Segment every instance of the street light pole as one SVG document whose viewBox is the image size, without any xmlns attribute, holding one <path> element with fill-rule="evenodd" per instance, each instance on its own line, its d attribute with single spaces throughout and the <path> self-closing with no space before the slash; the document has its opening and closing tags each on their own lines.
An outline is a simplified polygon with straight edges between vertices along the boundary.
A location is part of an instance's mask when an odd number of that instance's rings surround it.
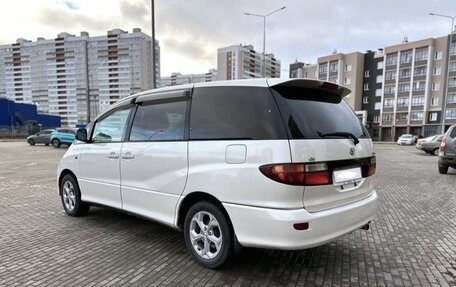
<svg viewBox="0 0 456 287">
<path fill-rule="evenodd" d="M 284 6 L 280 8 L 269 13 L 265 15 L 256 14 L 250 13 L 244 13 L 245 15 L 250 16 L 262 17 L 263 19 L 263 43 L 262 66 L 261 73 L 262 78 L 263 77 L 266 77 L 266 69 L 265 64 L 266 66 L 265 57 L 265 52 L 266 26 L 266 18 L 271 15 L 282 10 L 286 8 L 286 6 Z"/>
<path fill-rule="evenodd" d="M 452 20 L 451 24 L 450 39 L 447 64 L 446 79 L 445 94 L 443 95 L 442 112 L 442 134 L 445 133 L 445 128 L 446 108 L 446 102 L 448 97 L 449 83 L 450 64 L 451 52 L 451 46 L 453 42 L 454 25 L 454 21 L 456 17 L 456 16 L 452 16 L 433 13 L 428 13 L 430 14 L 428 15 L 448 18 Z"/>
<path fill-rule="evenodd" d="M 152 35 L 152 62 L 153 70 L 152 68 L 153 80 L 153 87 L 151 88 L 155 89 L 156 87 L 156 66 L 155 47 L 155 21 L 154 4 L 154 0 L 151 0 L 151 9 Z"/>
</svg>

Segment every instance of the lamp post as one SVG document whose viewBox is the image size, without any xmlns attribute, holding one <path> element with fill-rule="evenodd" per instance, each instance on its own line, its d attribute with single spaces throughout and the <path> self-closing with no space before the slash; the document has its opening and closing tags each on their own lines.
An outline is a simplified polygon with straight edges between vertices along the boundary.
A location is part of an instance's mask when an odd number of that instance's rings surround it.
<svg viewBox="0 0 456 287">
<path fill-rule="evenodd" d="M 442 116 L 442 134 L 445 133 L 445 127 L 446 107 L 446 103 L 448 95 L 449 79 L 450 67 L 451 47 L 453 41 L 454 23 L 456 16 L 452 16 L 433 13 L 429 13 L 429 15 L 434 16 L 443 17 L 451 19 L 451 26 L 450 37 L 449 50 L 447 63 L 446 80 L 445 94 L 443 95 Z"/>
<path fill-rule="evenodd" d="M 286 6 L 284 6 L 280 8 L 269 13 L 265 15 L 256 14 L 250 13 L 244 13 L 245 15 L 250 16 L 262 17 L 263 19 L 264 24 L 263 27 L 263 49 L 262 68 L 262 77 L 266 77 L 265 57 L 265 42 L 266 24 L 266 18 L 271 15 L 282 10 L 286 8 Z"/>
<path fill-rule="evenodd" d="M 156 66 L 155 47 L 155 17 L 154 0 L 151 0 L 151 11 L 152 39 L 152 60 L 153 72 L 152 70 L 153 76 L 153 89 L 157 88 L 156 87 Z"/>
</svg>

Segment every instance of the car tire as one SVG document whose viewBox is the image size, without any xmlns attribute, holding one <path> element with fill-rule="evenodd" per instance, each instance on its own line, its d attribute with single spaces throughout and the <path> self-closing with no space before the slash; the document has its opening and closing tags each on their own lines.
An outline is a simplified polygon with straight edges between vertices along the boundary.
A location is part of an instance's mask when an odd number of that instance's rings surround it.
<svg viewBox="0 0 456 287">
<path fill-rule="evenodd" d="M 45 143 L 45 146 L 49 146 L 49 143 Z"/>
<path fill-rule="evenodd" d="M 81 200 L 81 195 L 79 187 L 75 179 L 72 175 L 67 174 L 63 178 L 60 185 L 60 192 L 62 204 L 65 211 L 69 216 L 78 217 L 87 214 L 90 208 L 89 204 Z"/>
<path fill-rule="evenodd" d="M 57 139 L 53 139 L 52 142 L 53 147 L 56 148 L 60 148 L 61 144 L 59 140 Z"/>
<path fill-rule="evenodd" d="M 30 146 L 34 146 L 35 145 L 35 141 L 33 139 L 29 139 L 28 142 Z"/>
<path fill-rule="evenodd" d="M 435 148 L 435 150 L 434 148 L 431 154 L 435 156 L 438 156 L 439 154 L 439 148 Z"/>
<path fill-rule="evenodd" d="M 212 203 L 204 201 L 194 204 L 187 213 L 184 224 L 184 236 L 186 245 L 188 250 L 192 255 L 196 262 L 204 267 L 214 269 L 219 268 L 231 262 L 234 256 L 234 233 L 226 215 L 219 207 Z"/>
<path fill-rule="evenodd" d="M 439 172 L 441 174 L 447 174 L 449 167 L 447 166 L 438 166 Z"/>
</svg>

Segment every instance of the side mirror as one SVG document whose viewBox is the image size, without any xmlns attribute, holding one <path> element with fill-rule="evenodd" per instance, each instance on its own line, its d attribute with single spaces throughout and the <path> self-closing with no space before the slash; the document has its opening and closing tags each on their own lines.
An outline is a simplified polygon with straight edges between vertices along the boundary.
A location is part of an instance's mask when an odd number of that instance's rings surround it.
<svg viewBox="0 0 456 287">
<path fill-rule="evenodd" d="M 76 139 L 83 142 L 88 142 L 87 137 L 87 130 L 85 128 L 81 128 L 77 130 L 76 135 Z"/>
</svg>

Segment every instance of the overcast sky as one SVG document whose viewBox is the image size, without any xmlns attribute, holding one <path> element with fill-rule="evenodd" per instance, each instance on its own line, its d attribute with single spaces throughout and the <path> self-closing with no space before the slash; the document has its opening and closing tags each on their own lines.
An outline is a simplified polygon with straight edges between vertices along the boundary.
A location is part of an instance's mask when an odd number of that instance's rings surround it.
<svg viewBox="0 0 456 287">
<path fill-rule="evenodd" d="M 452 15 L 456 15 L 456 0 L 321 0 L 317 1 L 301 0 L 156 0 L 156 38 L 160 41 L 161 53 L 161 76 L 169 76 L 171 72 L 192 73 L 203 73 L 216 66 L 217 48 L 237 44 L 254 44 L 256 51 L 262 51 L 263 21 L 260 17 L 245 16 L 244 12 L 266 14 L 283 6 L 287 8 L 267 18 L 266 52 L 273 52 L 282 63 L 282 76 L 287 77 L 290 62 L 297 60 L 315 64 L 317 57 L 329 54 L 335 49 L 343 53 L 371 50 L 400 43 L 406 35 L 410 41 L 450 34 L 451 26 L 451 19 L 429 16 L 429 12 Z M 131 32 L 134 27 L 139 27 L 147 34 L 151 35 L 150 0 L 16 0 L 0 2 L 0 44 L 14 43 L 18 37 L 36 41 L 36 37 L 55 38 L 58 33 L 63 31 L 79 35 L 80 31 L 87 31 L 92 36 L 105 35 L 107 30 L 117 27 Z"/>
</svg>

